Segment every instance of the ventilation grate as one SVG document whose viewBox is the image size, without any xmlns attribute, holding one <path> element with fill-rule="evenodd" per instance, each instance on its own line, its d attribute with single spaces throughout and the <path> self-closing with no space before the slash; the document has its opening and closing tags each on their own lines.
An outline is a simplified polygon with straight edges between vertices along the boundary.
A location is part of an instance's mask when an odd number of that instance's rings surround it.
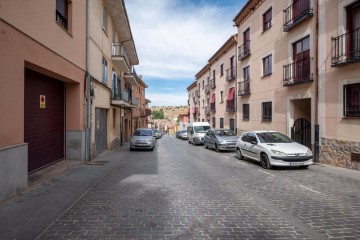
<svg viewBox="0 0 360 240">
<path fill-rule="evenodd" d="M 351 153 L 351 161 L 356 162 L 360 162 L 360 153 Z"/>
</svg>

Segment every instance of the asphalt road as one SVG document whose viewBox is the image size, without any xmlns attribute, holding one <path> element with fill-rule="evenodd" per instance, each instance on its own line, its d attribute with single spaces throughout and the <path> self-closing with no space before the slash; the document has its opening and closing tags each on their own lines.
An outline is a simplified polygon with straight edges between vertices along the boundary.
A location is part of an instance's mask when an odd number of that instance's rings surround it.
<svg viewBox="0 0 360 240">
<path fill-rule="evenodd" d="M 113 151 L 101 157 L 105 164 L 99 167 L 102 173 L 89 184 L 78 187 L 77 194 L 63 209 L 42 225 L 41 233 L 36 233 L 37 239 L 320 239 L 360 239 L 360 172 L 321 165 L 313 165 L 308 169 L 286 169 L 282 168 L 263 170 L 257 162 L 236 159 L 234 152 L 217 152 L 205 149 L 201 146 L 193 146 L 172 136 L 165 136 L 158 141 L 156 151 Z M 69 180 L 65 175 L 54 184 L 60 184 Z M 16 207 L 16 203 L 7 206 L 11 210 Z M 29 201 L 31 195 L 20 202 Z M 17 239 L 27 239 L 24 234 Z M 36 214 L 32 219 L 36 221 Z"/>
</svg>

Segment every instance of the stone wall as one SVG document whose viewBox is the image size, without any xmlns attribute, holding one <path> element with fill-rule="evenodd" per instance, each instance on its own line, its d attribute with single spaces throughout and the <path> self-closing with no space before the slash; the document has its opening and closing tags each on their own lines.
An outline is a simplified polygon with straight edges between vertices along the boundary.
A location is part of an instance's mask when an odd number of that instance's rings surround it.
<svg viewBox="0 0 360 240">
<path fill-rule="evenodd" d="M 341 167 L 347 168 L 355 170 L 360 170 L 360 162 L 356 161 L 351 161 L 351 153 L 360 153 L 360 142 L 355 142 L 347 141 L 332 139 L 323 138 L 321 143 L 319 159 L 320 163 Z"/>
</svg>

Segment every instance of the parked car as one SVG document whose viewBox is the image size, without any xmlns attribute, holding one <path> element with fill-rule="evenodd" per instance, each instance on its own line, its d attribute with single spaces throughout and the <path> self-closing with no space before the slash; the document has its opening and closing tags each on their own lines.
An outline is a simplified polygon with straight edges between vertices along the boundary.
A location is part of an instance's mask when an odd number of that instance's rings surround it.
<svg viewBox="0 0 360 240">
<path fill-rule="evenodd" d="M 176 131 L 176 135 L 175 133 L 176 138 L 180 138 L 181 131 Z"/>
<path fill-rule="evenodd" d="M 299 166 L 306 168 L 313 163 L 313 155 L 311 150 L 305 146 L 298 143 L 283 134 L 276 131 L 249 131 L 243 133 L 236 144 L 236 152 L 238 160 L 246 157 L 260 162 L 263 168 L 268 169 L 274 166 Z"/>
<path fill-rule="evenodd" d="M 152 129 L 143 128 L 139 128 L 135 130 L 131 137 L 130 147 L 130 151 L 134 150 L 135 149 L 149 149 L 153 151 L 155 147 L 155 144 L 156 140 L 153 134 L 153 133 Z"/>
<path fill-rule="evenodd" d="M 188 138 L 187 130 L 182 130 L 179 136 L 179 138 L 183 140 L 187 140 Z"/>
<path fill-rule="evenodd" d="M 160 139 L 162 136 L 162 134 L 160 130 L 154 129 L 153 130 L 153 134 L 156 139 Z"/>
<path fill-rule="evenodd" d="M 208 129 L 209 130 L 211 128 L 209 123 L 207 122 L 192 122 L 194 123 L 189 123 L 187 127 L 188 142 L 193 144 L 194 145 L 203 144 L 203 139 Z"/>
<path fill-rule="evenodd" d="M 235 151 L 236 145 L 238 138 L 235 133 L 228 129 L 211 129 L 206 132 L 204 139 L 204 146 L 206 149 L 211 148 L 216 149 L 214 150 L 218 152 L 222 150 L 228 150 Z"/>
</svg>

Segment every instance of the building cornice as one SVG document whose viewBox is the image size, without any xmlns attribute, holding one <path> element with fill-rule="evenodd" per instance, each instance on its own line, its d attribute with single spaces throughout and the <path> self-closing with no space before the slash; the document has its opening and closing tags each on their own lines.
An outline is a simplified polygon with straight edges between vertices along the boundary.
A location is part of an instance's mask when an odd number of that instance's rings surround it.
<svg viewBox="0 0 360 240">
<path fill-rule="evenodd" d="M 233 20 L 236 26 L 238 27 L 244 23 L 253 13 L 265 0 L 248 0 L 248 1 L 239 12 L 235 17 Z"/>
<path fill-rule="evenodd" d="M 188 91 L 196 87 L 197 82 L 195 80 L 192 84 L 187 87 L 187 89 Z"/>
<path fill-rule="evenodd" d="M 195 76 L 196 79 L 198 79 L 202 76 L 207 72 L 210 70 L 210 65 L 208 64 L 206 64 Z"/>
</svg>

